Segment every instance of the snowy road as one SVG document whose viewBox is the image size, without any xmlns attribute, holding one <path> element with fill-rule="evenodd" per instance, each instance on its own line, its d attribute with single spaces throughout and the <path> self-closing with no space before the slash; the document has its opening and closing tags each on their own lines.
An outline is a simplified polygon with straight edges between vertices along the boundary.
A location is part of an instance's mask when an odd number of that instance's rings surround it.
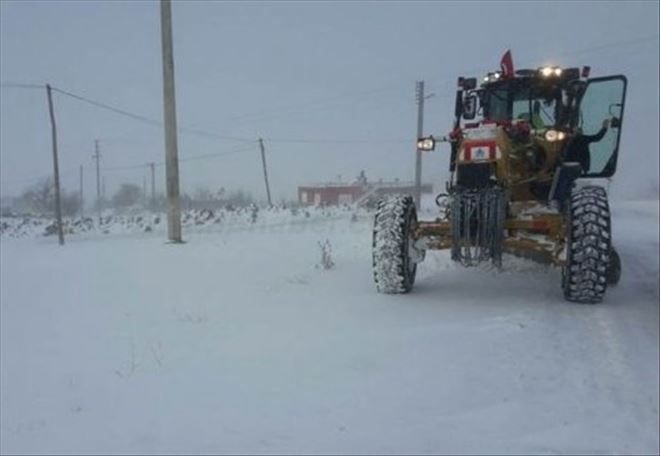
<svg viewBox="0 0 660 456">
<path fill-rule="evenodd" d="M 341 220 L 240 231 L 191 233 L 185 246 L 166 245 L 159 234 L 73 238 L 61 249 L 52 238 L 1 240 L 0 453 L 567 453 L 658 453 L 659 317 L 658 202 L 614 204 L 614 237 L 624 265 L 622 282 L 596 307 L 563 302 L 559 271 L 512 258 L 505 259 L 506 271 L 464 270 L 451 263 L 445 253 L 428 254 L 411 295 L 390 296 L 375 294 L 370 265 L 370 222 Z M 327 238 L 332 242 L 335 270 L 315 269 L 321 255 L 317 242 Z"/>
</svg>

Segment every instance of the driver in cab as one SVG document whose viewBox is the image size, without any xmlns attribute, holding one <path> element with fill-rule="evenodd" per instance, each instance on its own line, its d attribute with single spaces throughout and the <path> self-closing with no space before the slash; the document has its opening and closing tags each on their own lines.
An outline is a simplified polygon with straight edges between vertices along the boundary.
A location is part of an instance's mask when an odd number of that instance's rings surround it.
<svg viewBox="0 0 660 456">
<path fill-rule="evenodd" d="M 610 119 L 605 119 L 600 130 L 596 133 L 592 135 L 587 135 L 583 134 L 582 129 L 578 128 L 576 134 L 567 146 L 565 154 L 564 162 L 576 162 L 581 164 L 583 174 L 587 174 L 590 169 L 590 150 L 589 145 L 592 143 L 601 141 L 605 135 L 610 125 Z"/>
</svg>

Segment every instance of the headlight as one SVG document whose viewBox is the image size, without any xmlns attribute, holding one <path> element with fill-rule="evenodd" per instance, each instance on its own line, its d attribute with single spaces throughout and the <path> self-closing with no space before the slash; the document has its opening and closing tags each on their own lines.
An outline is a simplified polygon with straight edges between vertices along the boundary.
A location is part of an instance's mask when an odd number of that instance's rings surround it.
<svg viewBox="0 0 660 456">
<path fill-rule="evenodd" d="M 551 142 L 560 141 L 566 138 L 566 133 L 559 131 L 551 129 L 547 131 L 546 130 L 545 137 L 546 141 Z"/>
<path fill-rule="evenodd" d="M 495 72 L 493 73 L 488 73 L 483 79 L 484 83 L 493 82 L 498 80 L 502 78 L 502 73 L 500 72 Z"/>
<path fill-rule="evenodd" d="M 547 67 L 543 67 L 538 70 L 543 77 L 548 77 L 553 76 L 560 77 L 563 71 L 560 67 L 545 66 Z"/>
<path fill-rule="evenodd" d="M 542 75 L 542 76 L 547 77 L 553 74 L 553 68 L 549 67 L 542 67 L 540 71 Z"/>
<path fill-rule="evenodd" d="M 417 144 L 417 148 L 418 150 L 427 151 L 431 151 L 435 149 L 435 145 L 436 143 L 435 139 L 431 136 L 430 137 L 418 139 Z"/>
</svg>

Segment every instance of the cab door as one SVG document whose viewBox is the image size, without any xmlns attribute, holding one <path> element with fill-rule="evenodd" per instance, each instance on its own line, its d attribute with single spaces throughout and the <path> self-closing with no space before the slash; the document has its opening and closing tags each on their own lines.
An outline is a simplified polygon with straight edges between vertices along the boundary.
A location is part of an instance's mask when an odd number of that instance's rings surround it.
<svg viewBox="0 0 660 456">
<path fill-rule="evenodd" d="M 584 177 L 610 177 L 615 173 L 616 169 L 623 119 L 627 80 L 623 74 L 605 77 L 589 79 L 580 103 L 580 116 L 579 125 L 582 129 L 582 133 L 586 135 L 595 135 L 601 130 L 604 120 L 609 119 L 610 125 L 602 139 L 589 145 L 590 161 L 589 169 Z"/>
</svg>

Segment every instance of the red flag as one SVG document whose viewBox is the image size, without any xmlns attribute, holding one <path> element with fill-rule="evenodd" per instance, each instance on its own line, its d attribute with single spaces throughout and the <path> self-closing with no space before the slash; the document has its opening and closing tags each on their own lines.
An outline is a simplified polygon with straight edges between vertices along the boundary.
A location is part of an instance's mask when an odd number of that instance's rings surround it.
<svg viewBox="0 0 660 456">
<path fill-rule="evenodd" d="M 509 78 L 514 76 L 514 69 L 511 51 L 507 50 L 505 54 L 502 57 L 500 64 L 501 69 L 503 78 Z"/>
</svg>

